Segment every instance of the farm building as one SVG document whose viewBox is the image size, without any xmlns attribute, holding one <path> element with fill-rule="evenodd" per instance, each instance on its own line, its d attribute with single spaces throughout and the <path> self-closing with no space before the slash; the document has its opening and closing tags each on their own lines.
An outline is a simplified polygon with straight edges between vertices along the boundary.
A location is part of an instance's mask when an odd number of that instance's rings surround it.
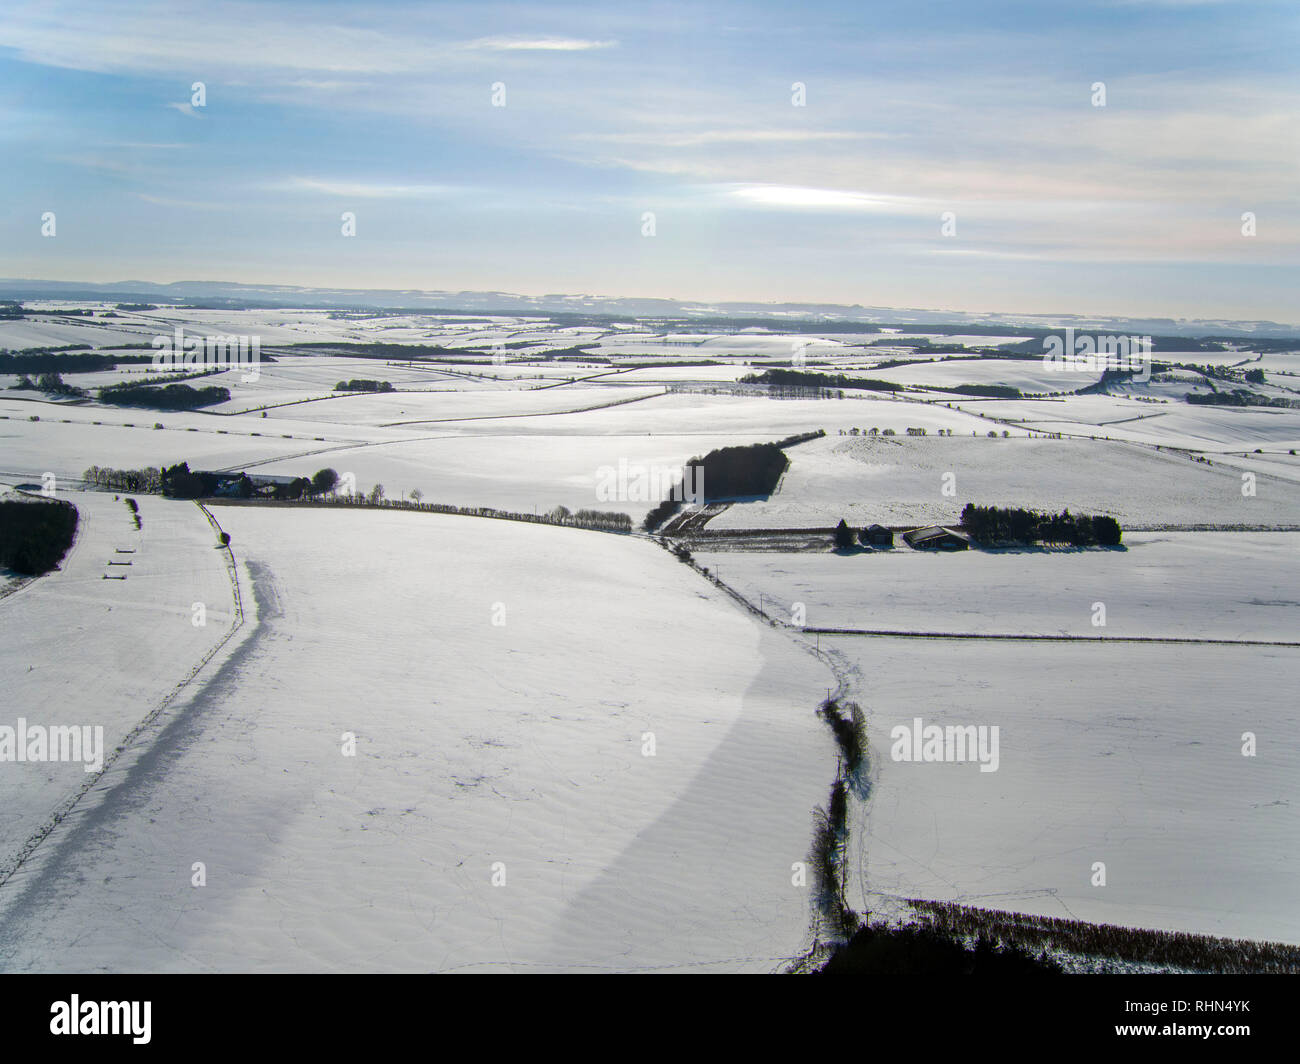
<svg viewBox="0 0 1300 1064">
<path fill-rule="evenodd" d="M 939 526 L 930 526 L 909 531 L 903 534 L 904 541 L 915 550 L 969 550 L 969 540 L 962 534 L 951 529 Z"/>
<path fill-rule="evenodd" d="M 862 530 L 859 539 L 862 544 L 874 547 L 892 547 L 894 543 L 893 531 L 877 523 L 868 526 Z"/>
</svg>

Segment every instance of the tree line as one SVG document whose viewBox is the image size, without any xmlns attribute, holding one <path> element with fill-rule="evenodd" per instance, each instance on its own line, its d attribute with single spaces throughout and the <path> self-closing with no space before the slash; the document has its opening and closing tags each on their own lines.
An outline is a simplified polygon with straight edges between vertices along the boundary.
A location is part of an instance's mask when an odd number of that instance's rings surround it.
<svg viewBox="0 0 1300 1064">
<path fill-rule="evenodd" d="M 1066 509 L 1058 514 L 1046 514 L 1023 508 L 968 505 L 962 511 L 960 527 L 981 545 L 1016 544 L 1067 544 L 1075 546 L 1118 546 L 1121 541 L 1122 530 L 1118 522 L 1111 516 L 1072 514 Z"/>
</svg>

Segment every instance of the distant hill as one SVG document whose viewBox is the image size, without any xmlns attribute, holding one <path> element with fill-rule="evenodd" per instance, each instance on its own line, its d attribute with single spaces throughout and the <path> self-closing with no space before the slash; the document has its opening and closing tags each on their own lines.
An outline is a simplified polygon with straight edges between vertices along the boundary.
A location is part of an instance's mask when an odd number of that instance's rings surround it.
<svg viewBox="0 0 1300 1064">
<path fill-rule="evenodd" d="M 163 283 L 135 280 L 101 283 L 24 279 L 0 279 L 0 299 L 48 299 L 126 302 L 147 301 L 224 309 L 315 307 L 411 310 L 416 312 L 534 314 L 603 320 L 642 318 L 724 322 L 737 327 L 779 327 L 793 331 L 816 324 L 824 332 L 829 324 L 845 326 L 845 331 L 874 331 L 869 325 L 920 327 L 929 332 L 1039 336 L 1046 330 L 1068 326 L 1081 330 L 1176 336 L 1300 338 L 1300 325 L 1261 321 L 1094 317 L 1071 314 L 972 313 L 957 311 L 830 304 L 737 302 L 709 303 L 670 299 L 558 294 L 531 296 L 502 292 L 342 289 L 200 281 Z"/>
</svg>

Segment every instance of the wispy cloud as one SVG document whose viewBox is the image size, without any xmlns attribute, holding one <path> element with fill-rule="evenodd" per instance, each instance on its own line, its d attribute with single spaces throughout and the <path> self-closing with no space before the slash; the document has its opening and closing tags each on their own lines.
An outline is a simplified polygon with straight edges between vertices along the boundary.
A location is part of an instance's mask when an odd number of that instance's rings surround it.
<svg viewBox="0 0 1300 1064">
<path fill-rule="evenodd" d="M 478 49 L 496 51 L 584 51 L 614 47 L 618 42 L 610 40 L 594 40 L 578 38 L 541 38 L 527 39 L 504 37 L 487 37 L 468 42 L 464 47 L 471 50 Z"/>
<path fill-rule="evenodd" d="M 731 200 L 758 207 L 850 211 L 896 211 L 901 208 L 916 209 L 920 201 L 904 197 L 876 195 L 857 192 L 821 188 L 771 185 L 742 185 L 725 189 Z"/>
<path fill-rule="evenodd" d="M 693 147 L 725 143 L 746 144 L 851 141 L 870 139 L 887 139 L 891 134 L 880 132 L 785 129 L 781 130 L 713 129 L 689 132 L 651 131 L 646 132 L 578 134 L 578 139 L 615 144 L 627 144 L 664 147 Z"/>
<path fill-rule="evenodd" d="M 380 199 L 408 199 L 439 198 L 462 191 L 450 186 L 415 184 L 390 184 L 349 180 L 324 179 L 298 176 L 270 183 L 266 187 L 271 190 L 302 193 L 306 192 L 345 198 Z"/>
</svg>

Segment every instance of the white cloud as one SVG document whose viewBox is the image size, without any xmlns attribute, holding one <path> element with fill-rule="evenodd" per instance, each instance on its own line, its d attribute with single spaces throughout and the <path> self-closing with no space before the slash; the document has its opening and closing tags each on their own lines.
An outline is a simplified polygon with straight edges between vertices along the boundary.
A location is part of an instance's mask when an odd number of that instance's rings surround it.
<svg viewBox="0 0 1300 1064">
<path fill-rule="evenodd" d="M 829 189 L 778 185 L 748 184 L 733 187 L 727 190 L 730 197 L 760 207 L 892 212 L 904 208 L 916 208 L 917 201 L 905 197 L 873 195 Z"/>
<path fill-rule="evenodd" d="M 468 42 L 465 48 L 504 51 L 580 51 L 600 49 L 616 46 L 617 41 L 603 41 L 575 38 L 556 38 L 522 39 L 498 37 L 487 37 Z"/>
</svg>

